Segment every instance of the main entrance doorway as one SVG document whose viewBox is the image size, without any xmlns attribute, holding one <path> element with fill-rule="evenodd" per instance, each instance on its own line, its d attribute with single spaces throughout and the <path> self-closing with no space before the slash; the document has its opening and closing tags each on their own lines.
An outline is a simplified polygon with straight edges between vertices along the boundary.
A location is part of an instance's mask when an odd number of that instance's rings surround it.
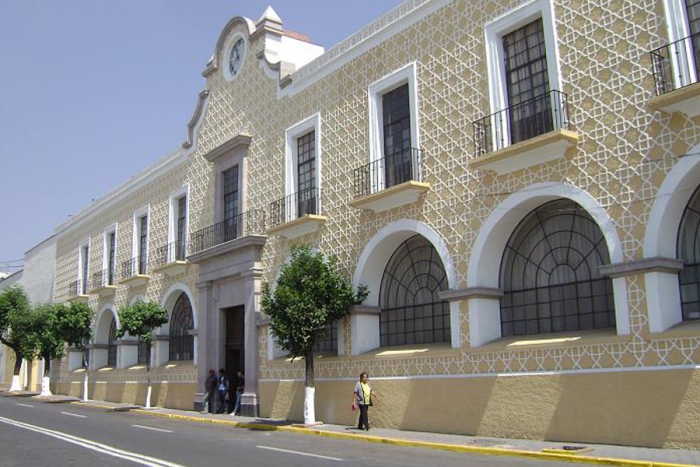
<svg viewBox="0 0 700 467">
<path fill-rule="evenodd" d="M 244 306 L 237 306 L 225 310 L 225 323 L 226 329 L 225 352 L 225 370 L 233 385 L 235 377 L 237 371 L 244 371 Z"/>
</svg>

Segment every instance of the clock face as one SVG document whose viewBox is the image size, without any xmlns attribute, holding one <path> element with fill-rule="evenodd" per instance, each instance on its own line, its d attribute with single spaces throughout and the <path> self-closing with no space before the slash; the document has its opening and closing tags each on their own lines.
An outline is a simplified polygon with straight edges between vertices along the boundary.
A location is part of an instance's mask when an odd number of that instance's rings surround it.
<svg viewBox="0 0 700 467">
<path fill-rule="evenodd" d="M 236 77 L 240 70 L 243 61 L 245 50 L 245 43 L 243 38 L 239 38 L 235 43 L 231 49 L 228 66 L 229 66 L 229 71 L 231 78 Z"/>
</svg>

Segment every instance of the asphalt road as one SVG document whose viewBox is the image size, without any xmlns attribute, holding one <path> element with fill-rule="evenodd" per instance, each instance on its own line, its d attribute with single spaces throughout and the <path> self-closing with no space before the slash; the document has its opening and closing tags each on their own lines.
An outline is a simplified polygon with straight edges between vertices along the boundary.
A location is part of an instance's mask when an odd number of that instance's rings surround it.
<svg viewBox="0 0 700 467">
<path fill-rule="evenodd" d="M 342 466 L 403 467 L 452 466 L 499 467 L 544 465 L 554 467 L 572 465 L 564 462 L 542 461 L 496 456 L 485 456 L 417 448 L 392 446 L 273 431 L 261 431 L 152 417 L 136 413 L 107 411 L 77 404 L 44 403 L 30 398 L 0 397 L 0 467 L 65 466 L 105 466 L 145 465 L 157 467 L 202 466 Z"/>
</svg>

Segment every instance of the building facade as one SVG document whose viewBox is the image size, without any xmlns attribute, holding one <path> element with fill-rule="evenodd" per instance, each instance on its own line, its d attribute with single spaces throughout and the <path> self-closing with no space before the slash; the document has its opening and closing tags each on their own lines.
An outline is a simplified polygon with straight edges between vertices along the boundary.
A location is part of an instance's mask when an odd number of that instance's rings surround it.
<svg viewBox="0 0 700 467">
<path fill-rule="evenodd" d="M 293 243 L 305 243 L 336 256 L 354 285 L 368 284 L 370 297 L 330 329 L 316 360 L 316 414 L 321 421 L 353 424 L 346 400 L 360 371 L 369 372 L 382 398 L 372 412 L 373 425 L 478 435 L 656 446 L 700 448 L 700 336 L 697 263 L 700 168 L 700 112 L 696 46 L 697 6 L 689 0 L 593 1 L 409 0 L 326 52 L 285 28 L 271 8 L 256 22 L 237 16 L 225 26 L 203 74 L 207 81 L 183 146 L 57 229 L 57 300 L 85 300 L 98 312 L 89 356 L 90 397 L 136 402 L 145 392 L 144 356 L 137 341 L 114 339 L 118 307 L 138 299 L 158 300 L 171 312 L 171 322 L 157 333 L 153 354 L 157 404 L 192 409 L 209 368 L 246 371 L 245 414 L 302 419 L 304 366 L 290 362 L 275 344 L 258 303 L 262 283 L 274 281 Z M 56 370 L 61 391 L 78 393 L 82 376 L 71 356 Z"/>
</svg>

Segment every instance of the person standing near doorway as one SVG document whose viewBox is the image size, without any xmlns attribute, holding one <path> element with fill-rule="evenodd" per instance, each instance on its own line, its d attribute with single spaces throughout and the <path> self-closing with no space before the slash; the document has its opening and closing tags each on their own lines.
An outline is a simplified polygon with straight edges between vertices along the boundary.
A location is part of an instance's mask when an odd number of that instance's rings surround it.
<svg viewBox="0 0 700 467">
<path fill-rule="evenodd" d="M 214 369 L 210 369 L 207 377 L 205 381 L 205 391 L 203 399 L 203 408 L 202 413 L 208 413 L 214 410 L 216 404 L 217 384 L 218 380 Z"/>
<path fill-rule="evenodd" d="M 244 373 L 241 371 L 237 371 L 237 380 L 236 395 L 234 411 L 233 410 L 234 415 L 240 415 L 241 407 L 241 403 L 242 395 L 244 391 L 245 380 L 244 379 Z"/>
<path fill-rule="evenodd" d="M 375 391 L 373 391 L 369 385 L 368 378 L 368 374 L 365 372 L 361 372 L 359 378 L 359 380 L 355 386 L 353 398 L 353 405 L 357 405 L 360 411 L 360 414 L 358 422 L 358 429 L 364 429 L 368 431 L 371 427 L 369 423 L 368 414 L 368 408 L 373 405 L 373 398 L 378 401 L 378 397 Z"/>
<path fill-rule="evenodd" d="M 222 414 L 226 412 L 226 408 L 228 395 L 229 385 L 229 381 L 225 371 L 222 367 L 219 371 L 218 384 L 217 386 L 219 394 L 219 404 L 217 412 L 218 413 Z"/>
</svg>

